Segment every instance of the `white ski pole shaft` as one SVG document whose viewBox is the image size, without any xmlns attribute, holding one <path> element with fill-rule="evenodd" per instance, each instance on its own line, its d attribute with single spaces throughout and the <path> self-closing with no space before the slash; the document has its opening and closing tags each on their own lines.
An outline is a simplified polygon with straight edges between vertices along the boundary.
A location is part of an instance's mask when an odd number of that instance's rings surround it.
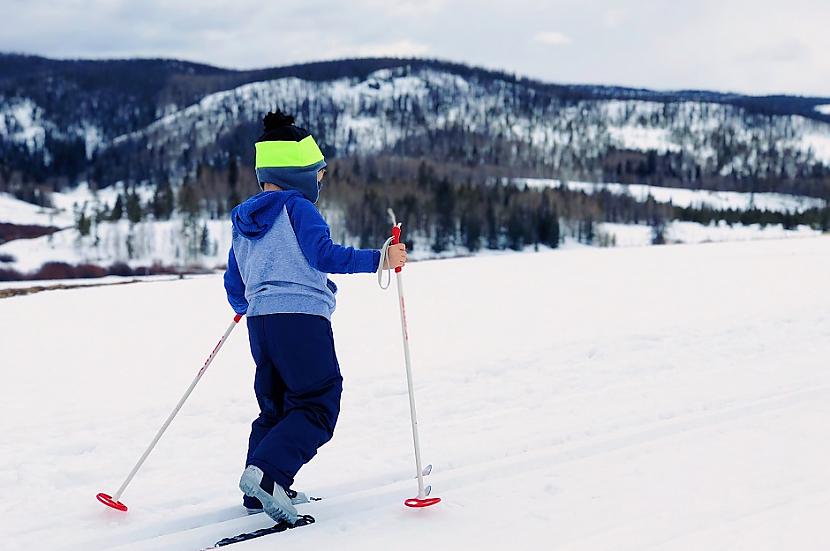
<svg viewBox="0 0 830 551">
<path fill-rule="evenodd" d="M 237 314 L 205 362 L 188 388 L 140 458 L 116 493 L 112 497 L 113 501 L 118 502 L 123 493 L 156 445 L 193 390 L 208 368 L 230 334 L 237 325 L 242 316 L 241 314 Z"/>
<path fill-rule="evenodd" d="M 420 447 L 413 381 L 405 307 L 404 292 L 402 279 L 401 268 L 396 268 L 396 276 L 404 351 L 410 410 L 416 464 L 416 468 L 418 484 L 418 499 L 422 499 L 426 498 L 420 452 Z M 393 244 L 399 243 L 401 230 L 398 224 L 393 229 Z"/>
</svg>

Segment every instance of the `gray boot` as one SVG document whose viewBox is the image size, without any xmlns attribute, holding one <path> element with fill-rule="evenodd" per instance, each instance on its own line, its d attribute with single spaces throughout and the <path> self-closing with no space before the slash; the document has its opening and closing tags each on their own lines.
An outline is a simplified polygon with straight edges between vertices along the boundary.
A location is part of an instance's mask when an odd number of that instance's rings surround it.
<svg viewBox="0 0 830 551">
<path fill-rule="evenodd" d="M 260 501 L 266 514 L 276 522 L 285 521 L 293 524 L 298 520 L 299 516 L 295 507 L 283 488 L 267 476 L 262 470 L 250 464 L 244 471 L 240 480 L 239 489 L 247 496 L 254 497 Z"/>
<path fill-rule="evenodd" d="M 263 512 L 263 508 L 261 503 L 258 499 L 243 494 L 243 506 L 249 515 L 259 514 Z M 303 492 L 296 491 L 291 489 L 284 490 L 290 499 L 292 504 L 296 506 L 302 504 L 309 503 L 313 500 Z"/>
</svg>

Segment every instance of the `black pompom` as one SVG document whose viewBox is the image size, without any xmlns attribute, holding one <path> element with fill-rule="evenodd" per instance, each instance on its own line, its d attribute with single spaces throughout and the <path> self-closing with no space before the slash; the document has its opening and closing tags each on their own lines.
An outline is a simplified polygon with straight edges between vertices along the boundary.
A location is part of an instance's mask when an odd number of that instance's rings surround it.
<svg viewBox="0 0 830 551">
<path fill-rule="evenodd" d="M 263 120 L 264 131 L 267 132 L 280 128 L 292 125 L 294 124 L 295 120 L 294 116 L 283 113 L 281 110 L 277 109 L 276 112 L 270 112 L 266 114 Z"/>
</svg>

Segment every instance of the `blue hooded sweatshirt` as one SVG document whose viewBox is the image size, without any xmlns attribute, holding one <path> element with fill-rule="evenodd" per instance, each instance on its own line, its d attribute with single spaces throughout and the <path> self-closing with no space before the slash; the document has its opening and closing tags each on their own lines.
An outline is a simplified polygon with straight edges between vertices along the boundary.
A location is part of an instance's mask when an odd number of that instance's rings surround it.
<svg viewBox="0 0 830 551">
<path fill-rule="evenodd" d="M 380 250 L 345 247 L 332 242 L 329 227 L 314 205 L 297 190 L 260 192 L 232 210 L 233 236 L 224 283 L 229 302 L 236 313 L 252 316 L 280 313 L 302 313 L 322 316 L 329 319 L 335 308 L 336 285 L 326 277 L 328 273 L 370 273 L 376 271 L 380 260 Z"/>
</svg>

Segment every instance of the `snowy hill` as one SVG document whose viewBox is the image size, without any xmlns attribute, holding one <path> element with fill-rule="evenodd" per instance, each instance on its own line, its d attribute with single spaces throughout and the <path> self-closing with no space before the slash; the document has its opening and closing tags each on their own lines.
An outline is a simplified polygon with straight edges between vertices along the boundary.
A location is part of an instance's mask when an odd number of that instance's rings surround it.
<svg viewBox="0 0 830 551">
<path fill-rule="evenodd" d="M 342 415 L 334 438 L 300 474 L 296 487 L 326 499 L 300 508 L 317 518 L 317 524 L 241 545 L 237 549 L 397 549 L 738 550 L 824 550 L 825 521 L 830 511 L 830 479 L 826 467 L 830 436 L 825 420 L 830 413 L 830 297 L 825 288 L 830 267 L 830 237 L 792 240 L 624 249 L 584 249 L 415 263 L 404 270 L 423 451 L 435 468 L 430 481 L 443 503 L 427 511 L 408 510 L 401 503 L 416 490 L 395 294 L 378 290 L 372 276 L 336 276 L 340 302 L 332 323 L 345 382 Z M 253 369 L 243 324 L 231 338 L 124 497 L 131 509 L 126 515 L 103 508 L 93 496 L 116 488 L 193 376 L 231 318 L 219 276 L 42 293 L 0 300 L 0 432 L 0 531 L 7 549 L 200 549 L 223 537 L 270 524 L 262 515 L 245 517 L 236 487 L 255 404 L 251 389 Z"/>
<path fill-rule="evenodd" d="M 252 83 L 206 96 L 195 104 L 162 117 L 145 128 L 115 138 L 101 151 L 104 161 L 129 158 L 132 166 L 145 166 L 148 173 L 186 174 L 195 163 L 222 164 L 232 150 L 247 159 L 247 147 L 262 114 L 277 104 L 312 124 L 327 153 L 335 157 L 387 153 L 409 156 L 435 156 L 447 160 L 499 165 L 510 163 L 527 171 L 557 171 L 569 176 L 601 177 L 619 151 L 681 155 L 675 170 L 697 172 L 716 180 L 771 176 L 812 177 L 804 168 L 818 164 L 830 165 L 830 124 L 798 115 L 761 118 L 741 107 L 727 104 L 684 101 L 674 103 L 629 99 L 567 99 L 530 84 L 498 79 L 481 80 L 431 68 L 401 68 L 377 70 L 366 77 L 317 82 L 292 77 Z M 160 152 L 149 160 L 146 150 Z"/>
<path fill-rule="evenodd" d="M 247 166 L 262 114 L 278 106 L 297 114 L 299 122 L 313 129 L 328 157 L 383 154 L 430 158 L 480 167 L 512 167 L 520 176 L 543 175 L 595 181 L 611 180 L 616 173 L 652 179 L 648 183 L 683 187 L 691 180 L 715 189 L 758 186 L 766 190 L 828 197 L 827 168 L 830 163 L 830 116 L 825 112 L 829 99 L 788 96 L 756 97 L 700 91 L 663 92 L 615 87 L 552 84 L 459 64 L 423 59 L 349 59 L 251 71 L 236 71 L 172 60 L 52 60 L 28 56 L 0 55 L 0 149 L 5 160 L 2 178 L 19 171 L 25 180 L 63 186 L 94 180 L 101 188 L 120 180 L 145 181 L 168 175 L 176 181 L 197 171 L 199 165 L 224 166 L 236 155 Z"/>
</svg>

